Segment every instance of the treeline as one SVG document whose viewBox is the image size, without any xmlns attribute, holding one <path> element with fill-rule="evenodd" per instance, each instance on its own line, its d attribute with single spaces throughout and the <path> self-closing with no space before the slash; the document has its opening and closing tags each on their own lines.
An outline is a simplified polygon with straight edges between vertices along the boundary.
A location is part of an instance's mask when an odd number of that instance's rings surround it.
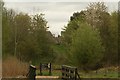
<svg viewBox="0 0 120 80">
<path fill-rule="evenodd" d="M 75 65 L 82 69 L 86 70 L 89 69 L 96 69 L 102 67 L 114 65 L 118 65 L 118 27 L 118 11 L 112 12 L 108 12 L 108 8 L 106 6 L 103 2 L 96 2 L 94 3 L 90 3 L 86 9 L 79 12 L 75 12 L 70 18 L 70 20 L 62 33 L 62 37 L 63 43 L 67 48 L 69 54 L 68 61 L 73 65 Z"/>
<path fill-rule="evenodd" d="M 90 3 L 86 9 L 79 12 L 75 12 L 70 18 L 70 20 L 61 35 L 55 40 L 49 31 L 47 31 L 48 27 L 47 26 L 47 22 L 43 14 L 29 15 L 25 13 L 17 13 L 12 10 L 9 10 L 5 8 L 3 3 L 2 18 L 2 39 L 3 45 L 2 43 L 3 55 L 2 53 L 3 57 L 4 60 L 7 56 L 9 57 L 10 55 L 15 56 L 20 60 L 22 61 L 29 62 L 29 61 L 35 64 L 39 64 L 41 62 L 51 62 L 67 64 L 76 66 L 80 69 L 86 70 L 86 71 L 91 69 L 91 70 L 100 68 L 101 67 L 109 66 L 114 65 L 118 65 L 118 33 L 118 23 L 119 25 L 118 18 L 118 11 L 112 12 L 108 12 L 108 9 L 104 3 L 100 2 L 96 3 Z M 53 44 L 57 41 L 57 45 Z M 63 53 L 65 54 L 61 54 L 61 52 Z"/>
<path fill-rule="evenodd" d="M 47 22 L 45 18 L 44 19 L 44 14 L 29 15 L 24 13 L 18 13 L 18 15 L 15 11 L 6 9 L 3 5 L 2 16 L 2 37 L 3 45 L 2 43 L 3 53 L 3 59 L 5 59 L 8 55 L 8 57 L 12 55 L 12 56 L 16 56 L 20 61 L 31 62 L 34 64 L 36 64 L 42 62 L 51 62 L 53 59 L 53 52 L 51 46 L 51 45 L 53 42 L 50 35 L 52 34 L 48 31 L 47 32 L 48 27 L 47 26 Z"/>
</svg>

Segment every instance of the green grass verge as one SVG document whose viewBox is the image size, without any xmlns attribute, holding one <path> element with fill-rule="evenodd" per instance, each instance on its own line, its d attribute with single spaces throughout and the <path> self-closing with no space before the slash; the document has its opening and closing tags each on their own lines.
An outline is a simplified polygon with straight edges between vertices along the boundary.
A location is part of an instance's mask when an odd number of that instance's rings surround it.
<svg viewBox="0 0 120 80">
<path fill-rule="evenodd" d="M 110 73 L 109 71 L 106 75 L 104 72 L 96 73 L 91 72 L 87 73 L 79 73 L 82 78 L 118 78 L 118 72 L 113 71 L 115 72 L 113 72 L 112 70 Z"/>
<path fill-rule="evenodd" d="M 97 74 L 92 72 L 87 73 L 83 73 L 83 72 L 78 74 L 81 76 L 79 77 L 84 78 L 118 78 L 118 73 L 116 72 L 112 72 L 114 71 L 110 72 L 105 75 L 105 73 L 104 72 L 98 73 Z M 50 76 L 61 76 L 61 71 L 59 70 L 52 70 L 52 75 Z M 43 70 L 42 72 L 44 76 L 49 76 L 49 71 L 47 70 Z M 36 74 L 39 75 L 39 70 L 38 71 L 37 69 Z"/>
<path fill-rule="evenodd" d="M 52 70 L 52 75 L 50 76 L 61 76 L 61 71 L 59 70 Z M 42 72 L 43 76 L 49 76 L 49 71 L 47 70 L 43 70 Z M 40 75 L 40 71 L 38 69 L 36 72 L 37 75 Z"/>
</svg>

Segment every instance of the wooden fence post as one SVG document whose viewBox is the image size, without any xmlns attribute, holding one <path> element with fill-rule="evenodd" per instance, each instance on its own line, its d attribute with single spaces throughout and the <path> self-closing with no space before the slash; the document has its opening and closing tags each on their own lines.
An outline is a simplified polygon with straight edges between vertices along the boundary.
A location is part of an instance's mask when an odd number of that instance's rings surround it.
<svg viewBox="0 0 120 80">
<path fill-rule="evenodd" d="M 32 65 L 31 64 L 29 68 L 28 79 L 31 80 L 37 80 L 35 79 L 36 73 L 36 67 Z"/>
<path fill-rule="evenodd" d="M 49 71 L 49 75 L 52 75 L 52 71 L 50 70 L 52 70 L 51 63 L 48 64 Z"/>
<path fill-rule="evenodd" d="M 77 80 L 77 67 L 75 70 L 75 80 Z"/>
<path fill-rule="evenodd" d="M 64 74 L 65 76 L 64 71 L 64 67 L 62 65 L 62 79 L 64 79 Z"/>
<path fill-rule="evenodd" d="M 40 63 L 40 75 L 42 75 L 42 63 Z"/>
</svg>

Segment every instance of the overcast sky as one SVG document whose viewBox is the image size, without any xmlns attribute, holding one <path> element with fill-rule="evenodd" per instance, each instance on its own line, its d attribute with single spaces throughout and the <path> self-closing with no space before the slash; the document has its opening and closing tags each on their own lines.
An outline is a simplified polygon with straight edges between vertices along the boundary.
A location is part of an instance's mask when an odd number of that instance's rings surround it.
<svg viewBox="0 0 120 80">
<path fill-rule="evenodd" d="M 87 5 L 88 7 L 89 2 L 86 2 L 86 0 L 84 2 L 77 2 L 79 0 L 76 0 L 76 2 L 60 2 L 58 0 L 55 2 L 47 2 L 47 0 L 45 0 L 45 2 L 40 1 L 42 0 L 28 0 L 30 1 L 26 0 L 3 0 L 5 1 L 5 5 L 6 7 L 11 9 L 11 8 L 15 10 L 17 12 L 24 12 L 30 14 L 28 15 L 43 13 L 46 15 L 44 16 L 45 18 L 48 22 L 48 26 L 50 27 L 49 30 L 53 33 L 51 34 L 55 34 L 57 36 L 59 33 L 59 36 L 62 29 L 65 26 L 63 25 L 67 25 L 68 22 L 71 15 L 75 12 L 80 11 L 86 9 Z M 105 2 L 105 3 L 108 8 L 109 13 L 110 12 L 118 9 L 118 3 L 116 2 Z M 88 1 L 90 0 L 87 0 Z"/>
</svg>

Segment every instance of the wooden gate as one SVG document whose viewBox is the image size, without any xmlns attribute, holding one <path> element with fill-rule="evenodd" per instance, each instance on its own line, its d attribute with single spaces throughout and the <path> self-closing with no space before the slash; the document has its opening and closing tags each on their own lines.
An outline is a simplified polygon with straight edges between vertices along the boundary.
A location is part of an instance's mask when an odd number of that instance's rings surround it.
<svg viewBox="0 0 120 80">
<path fill-rule="evenodd" d="M 78 68 L 65 65 L 62 65 L 62 80 L 80 80 L 80 77 L 77 71 L 77 69 Z"/>
<path fill-rule="evenodd" d="M 53 75 L 52 74 L 51 70 L 52 72 L 51 63 L 43 63 L 45 64 L 40 63 L 40 75 L 43 75 L 42 71 L 44 68 L 49 70 L 49 75 Z"/>
</svg>

